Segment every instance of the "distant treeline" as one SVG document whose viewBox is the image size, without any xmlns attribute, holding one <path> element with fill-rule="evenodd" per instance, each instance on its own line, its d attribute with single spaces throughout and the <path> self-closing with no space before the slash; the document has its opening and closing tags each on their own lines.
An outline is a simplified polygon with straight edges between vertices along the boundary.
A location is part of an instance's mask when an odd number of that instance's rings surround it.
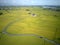
<svg viewBox="0 0 60 45">
<path fill-rule="evenodd" d="M 56 11 L 60 11 L 60 6 L 43 6 L 41 7 L 45 10 L 51 10 Z"/>
</svg>

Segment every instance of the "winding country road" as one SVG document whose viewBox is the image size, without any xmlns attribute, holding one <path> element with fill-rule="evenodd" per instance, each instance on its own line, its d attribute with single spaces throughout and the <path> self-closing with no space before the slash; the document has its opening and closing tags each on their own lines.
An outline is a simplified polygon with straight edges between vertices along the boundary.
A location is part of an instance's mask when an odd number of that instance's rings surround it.
<svg viewBox="0 0 60 45">
<path fill-rule="evenodd" d="M 56 45 L 60 45 L 60 44 L 59 44 L 54 41 L 48 39 L 42 36 L 41 36 L 34 34 L 12 34 L 8 32 L 7 33 L 7 28 L 12 24 L 16 22 L 21 20 L 22 19 L 17 19 L 9 23 L 3 28 L 2 33 L 3 34 L 5 34 L 9 36 L 34 36 L 38 38 L 40 38 L 47 41 Z"/>
</svg>

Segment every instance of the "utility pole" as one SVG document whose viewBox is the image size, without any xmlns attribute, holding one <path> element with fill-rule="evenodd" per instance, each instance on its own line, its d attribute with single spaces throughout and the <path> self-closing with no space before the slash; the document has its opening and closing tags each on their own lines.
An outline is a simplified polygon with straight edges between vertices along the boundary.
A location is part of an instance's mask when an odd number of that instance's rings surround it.
<svg viewBox="0 0 60 45">
<path fill-rule="evenodd" d="M 58 31 L 57 27 L 55 30 L 54 37 L 54 41 L 55 41 L 57 33 L 57 29 Z"/>
</svg>

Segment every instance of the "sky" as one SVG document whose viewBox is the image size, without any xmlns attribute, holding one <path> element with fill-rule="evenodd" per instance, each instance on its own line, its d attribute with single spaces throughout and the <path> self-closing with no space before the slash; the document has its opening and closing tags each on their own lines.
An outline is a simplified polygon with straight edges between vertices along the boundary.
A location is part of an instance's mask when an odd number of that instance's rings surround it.
<svg viewBox="0 0 60 45">
<path fill-rule="evenodd" d="M 17 5 L 60 5 L 60 0 L 0 0 L 0 6 L 4 6 Z"/>
</svg>

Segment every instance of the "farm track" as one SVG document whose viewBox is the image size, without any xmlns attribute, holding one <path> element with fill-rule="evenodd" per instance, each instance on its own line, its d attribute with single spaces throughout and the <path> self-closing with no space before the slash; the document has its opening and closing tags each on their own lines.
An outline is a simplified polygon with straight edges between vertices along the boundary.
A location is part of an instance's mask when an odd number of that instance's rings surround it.
<svg viewBox="0 0 60 45">
<path fill-rule="evenodd" d="M 22 19 L 17 19 L 9 23 L 3 28 L 1 33 L 4 34 L 5 34 L 9 36 L 34 36 L 41 39 L 45 40 L 56 45 L 60 45 L 60 44 L 59 44 L 52 40 L 50 40 L 42 36 L 41 36 L 34 34 L 12 34 L 7 32 L 7 28 L 12 24 L 16 22 L 21 20 Z M 1 37 L 0 36 L 0 38 L 1 38 Z"/>
</svg>

